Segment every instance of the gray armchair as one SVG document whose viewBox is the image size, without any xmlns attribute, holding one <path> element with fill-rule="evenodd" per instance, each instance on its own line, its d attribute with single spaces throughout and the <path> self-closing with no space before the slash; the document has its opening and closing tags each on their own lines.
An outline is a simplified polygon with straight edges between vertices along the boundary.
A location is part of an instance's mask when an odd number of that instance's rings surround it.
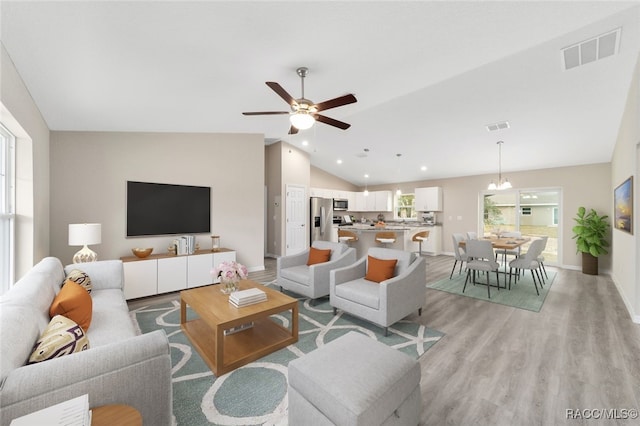
<svg viewBox="0 0 640 426">
<path fill-rule="evenodd" d="M 354 248 L 349 248 L 345 244 L 323 241 L 314 241 L 312 247 L 319 249 L 332 249 L 331 256 L 328 262 L 325 262 L 307 266 L 307 262 L 309 254 L 309 249 L 297 254 L 288 256 L 284 256 L 277 259 L 277 284 L 283 289 L 314 299 L 329 295 L 329 288 L 330 270 L 340 268 L 352 264 L 356 261 L 356 252 Z"/>
<path fill-rule="evenodd" d="M 366 280 L 368 256 L 363 257 L 354 264 L 331 272 L 330 303 L 334 309 L 334 314 L 340 309 L 347 313 L 361 318 L 383 327 L 386 335 L 388 327 L 415 311 L 421 315 L 426 296 L 426 267 L 424 258 L 413 253 L 399 250 L 373 247 L 368 250 L 368 255 L 380 259 L 398 259 L 393 277 L 378 283 Z"/>
</svg>

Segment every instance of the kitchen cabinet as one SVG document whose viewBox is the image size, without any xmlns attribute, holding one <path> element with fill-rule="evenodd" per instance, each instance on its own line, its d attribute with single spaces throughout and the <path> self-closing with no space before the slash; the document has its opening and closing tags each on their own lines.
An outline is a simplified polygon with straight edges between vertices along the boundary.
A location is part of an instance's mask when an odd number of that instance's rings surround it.
<svg viewBox="0 0 640 426">
<path fill-rule="evenodd" d="M 393 199 L 391 191 L 375 191 L 375 211 L 387 212 L 391 212 L 392 210 Z"/>
<path fill-rule="evenodd" d="M 331 231 L 330 240 L 332 242 L 339 242 L 338 235 L 339 226 L 337 224 L 333 224 L 332 227 Z"/>
<path fill-rule="evenodd" d="M 415 198 L 415 210 L 421 212 L 442 211 L 443 207 L 442 187 L 428 187 L 426 188 L 416 188 L 414 192 Z"/>
<path fill-rule="evenodd" d="M 170 292 L 219 282 L 218 277 L 214 280 L 211 274 L 211 270 L 223 262 L 236 260 L 236 252 L 228 249 L 222 249 L 218 252 L 211 252 L 207 250 L 200 250 L 191 255 L 178 256 L 167 254 L 152 255 L 143 259 L 132 256 L 122 257 L 125 283 L 124 287 L 125 299 L 132 299 Z"/>
<path fill-rule="evenodd" d="M 350 206 L 349 210 L 356 212 L 388 212 L 392 211 L 392 191 L 369 191 L 368 196 L 364 196 L 364 192 L 359 192 L 355 193 L 355 203 L 353 208 Z"/>
</svg>

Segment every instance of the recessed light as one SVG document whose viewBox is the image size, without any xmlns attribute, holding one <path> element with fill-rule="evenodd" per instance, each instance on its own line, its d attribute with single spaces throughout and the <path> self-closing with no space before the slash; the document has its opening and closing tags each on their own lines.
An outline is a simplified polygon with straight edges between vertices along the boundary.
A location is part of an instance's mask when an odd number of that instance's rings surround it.
<svg viewBox="0 0 640 426">
<path fill-rule="evenodd" d="M 308 146 L 308 144 L 309 144 L 307 140 L 303 140 L 302 143 L 303 146 Z"/>
<path fill-rule="evenodd" d="M 342 164 L 342 160 L 341 159 L 337 159 L 337 164 Z"/>
<path fill-rule="evenodd" d="M 370 175 L 366 174 L 365 173 L 364 178 L 369 178 L 369 176 Z"/>
<path fill-rule="evenodd" d="M 427 166 L 421 166 L 421 171 L 426 171 L 427 170 Z"/>
</svg>

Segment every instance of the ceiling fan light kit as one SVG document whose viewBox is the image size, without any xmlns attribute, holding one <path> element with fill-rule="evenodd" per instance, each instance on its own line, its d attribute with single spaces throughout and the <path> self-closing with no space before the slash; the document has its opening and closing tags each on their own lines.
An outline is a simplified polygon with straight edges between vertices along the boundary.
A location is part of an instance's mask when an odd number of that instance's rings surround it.
<svg viewBox="0 0 640 426">
<path fill-rule="evenodd" d="M 269 115 L 290 114 L 291 127 L 288 134 L 295 134 L 299 130 L 305 130 L 311 128 L 317 121 L 345 130 L 351 125 L 319 114 L 317 112 L 357 102 L 357 100 L 353 94 L 345 95 L 316 104 L 304 97 L 304 79 L 308 73 L 308 68 L 304 67 L 299 67 L 296 71 L 301 80 L 301 97 L 297 99 L 294 98 L 276 82 L 266 82 L 266 84 L 284 100 L 289 104 L 292 112 L 282 111 L 243 112 L 243 115 Z"/>
</svg>

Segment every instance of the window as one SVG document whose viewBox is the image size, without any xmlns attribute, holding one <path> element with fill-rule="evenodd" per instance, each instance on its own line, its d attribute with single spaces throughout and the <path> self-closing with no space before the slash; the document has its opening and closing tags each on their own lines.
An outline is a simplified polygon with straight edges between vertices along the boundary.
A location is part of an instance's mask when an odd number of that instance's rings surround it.
<svg viewBox="0 0 640 426">
<path fill-rule="evenodd" d="M 398 220 L 409 219 L 416 219 L 417 215 L 415 209 L 415 198 L 414 194 L 395 194 L 395 202 L 394 219 L 400 219 Z"/>
<path fill-rule="evenodd" d="M 0 122 L 0 294 L 6 292 L 13 282 L 14 256 L 14 224 L 15 212 L 14 208 L 15 194 L 15 138 Z"/>
</svg>

